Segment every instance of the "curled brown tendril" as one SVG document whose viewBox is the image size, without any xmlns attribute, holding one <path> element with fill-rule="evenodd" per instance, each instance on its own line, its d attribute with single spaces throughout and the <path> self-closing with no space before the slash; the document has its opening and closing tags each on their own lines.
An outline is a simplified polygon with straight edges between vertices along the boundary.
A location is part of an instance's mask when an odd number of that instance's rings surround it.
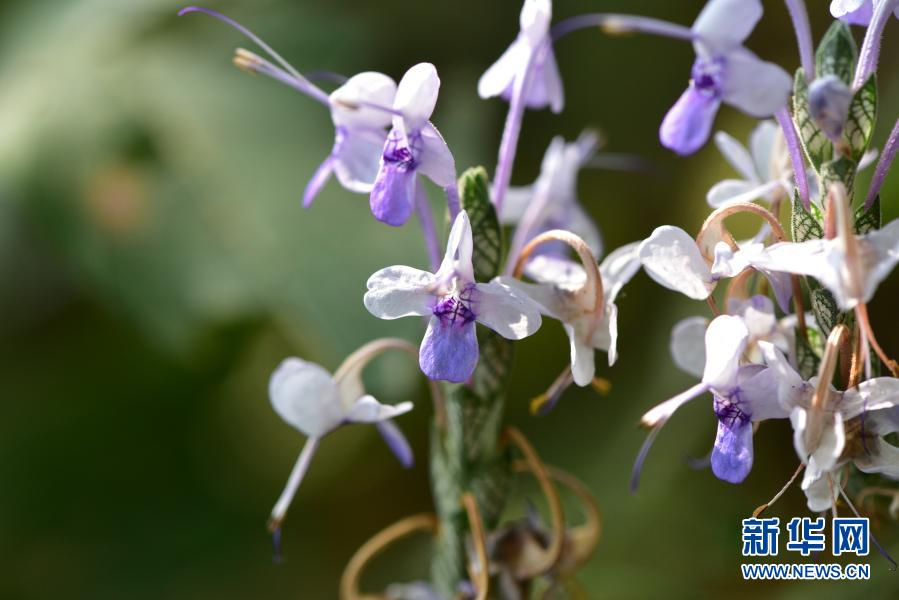
<svg viewBox="0 0 899 600">
<path fill-rule="evenodd" d="M 413 534 L 420 532 L 436 533 L 439 524 L 435 515 L 428 513 L 424 513 L 406 517 L 377 533 L 361 546 L 353 556 L 343 572 L 340 583 L 340 600 L 386 600 L 386 596 L 382 594 L 366 594 L 359 591 L 359 582 L 364 568 L 374 559 L 395 543 Z"/>
<path fill-rule="evenodd" d="M 784 486 L 772 497 L 772 499 L 756 508 L 752 514 L 753 518 L 757 518 L 766 510 L 778 500 L 792 484 L 805 467 L 805 463 L 800 463 L 795 471 Z"/>
<path fill-rule="evenodd" d="M 714 259 L 710 252 L 714 245 L 706 242 L 706 238 L 714 235 L 717 240 L 724 241 L 735 251 L 739 248 L 731 234 L 724 226 L 723 221 L 730 216 L 740 213 L 749 213 L 760 217 L 769 224 L 776 239 L 781 242 L 788 241 L 787 237 L 777 218 L 770 211 L 756 204 L 747 202 L 737 202 L 720 207 L 711 213 L 703 224 L 696 238 L 696 242 L 703 256 L 708 262 L 712 263 Z M 797 318 L 797 327 L 803 339 L 807 339 L 807 333 L 801 287 L 799 277 L 791 274 L 792 293 L 795 313 Z"/>
<path fill-rule="evenodd" d="M 474 546 L 477 561 L 476 570 L 470 563 L 468 567 L 469 575 L 477 591 L 476 600 L 487 600 L 489 589 L 489 564 L 486 547 L 486 536 L 481 516 L 475 496 L 470 492 L 464 492 L 461 500 L 467 516 Z"/>
<path fill-rule="evenodd" d="M 517 447 L 521 451 L 530 470 L 536 479 L 545 497 L 549 507 L 552 531 L 550 543 L 543 556 L 531 568 L 515 573 L 516 578 L 520 580 L 527 580 L 548 573 L 554 569 L 561 556 L 565 539 L 565 525 L 561 502 L 557 491 L 551 480 L 546 468 L 543 464 L 533 447 L 519 430 L 513 427 L 507 427 L 503 433 L 503 439 Z"/>
<path fill-rule="evenodd" d="M 602 520 L 598 504 L 586 485 L 574 476 L 567 472 L 550 465 L 544 465 L 547 474 L 551 480 L 565 487 L 579 499 L 582 506 L 585 522 L 580 525 L 572 527 L 567 530 L 567 537 L 569 541 L 567 554 L 563 553 L 559 568 L 566 574 L 572 574 L 586 563 L 592 555 L 598 545 L 602 531 Z M 513 464 L 514 469 L 519 472 L 535 473 L 527 461 L 519 460 Z"/>
</svg>

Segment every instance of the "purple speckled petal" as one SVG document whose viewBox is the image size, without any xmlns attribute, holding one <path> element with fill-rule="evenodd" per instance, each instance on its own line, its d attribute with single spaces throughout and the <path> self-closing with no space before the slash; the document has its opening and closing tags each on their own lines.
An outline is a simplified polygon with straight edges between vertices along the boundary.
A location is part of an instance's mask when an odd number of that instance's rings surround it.
<svg viewBox="0 0 899 600">
<path fill-rule="evenodd" d="M 730 425 L 719 421 L 717 434 L 711 457 L 712 472 L 720 479 L 732 483 L 740 483 L 745 479 L 751 470 L 753 459 L 752 436 L 752 424 L 748 419 L 744 421 L 736 419 Z"/>
<path fill-rule="evenodd" d="M 720 105 L 720 99 L 714 95 L 702 92 L 691 85 L 682 95 L 666 115 L 660 129 L 660 138 L 662 145 L 681 155 L 688 155 L 694 153 L 704 145 L 709 138 L 714 118 Z"/>
<path fill-rule="evenodd" d="M 392 226 L 402 226 L 412 214 L 414 207 L 416 171 L 404 162 L 389 162 L 385 161 L 379 171 L 370 196 L 370 205 L 373 215 L 380 221 Z"/>
<path fill-rule="evenodd" d="M 380 434 L 389 448 L 397 458 L 404 468 L 411 468 L 414 464 L 414 459 L 411 447 L 408 441 L 398 426 L 391 420 L 386 420 L 377 423 L 376 426 Z"/>
<path fill-rule="evenodd" d="M 303 200 L 303 208 L 309 208 L 322 188 L 330 178 L 334 170 L 334 157 L 329 155 L 316 170 L 304 191 Z"/>
<path fill-rule="evenodd" d="M 460 322 L 433 316 L 430 321 L 421 346 L 419 358 L 422 371 L 431 379 L 448 381 L 456 383 L 467 381 L 473 372 L 479 357 L 479 351 L 474 321 Z"/>
</svg>

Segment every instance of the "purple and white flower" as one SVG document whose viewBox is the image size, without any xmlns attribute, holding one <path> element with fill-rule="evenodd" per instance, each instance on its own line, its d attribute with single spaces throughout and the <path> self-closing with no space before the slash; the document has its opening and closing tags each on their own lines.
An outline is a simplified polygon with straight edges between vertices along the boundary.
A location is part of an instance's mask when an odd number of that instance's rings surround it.
<svg viewBox="0 0 899 600">
<path fill-rule="evenodd" d="M 716 318 L 709 325 L 705 335 L 705 363 L 701 382 L 683 393 L 653 408 L 642 417 L 642 424 L 652 429 L 638 456 L 634 469 L 632 487 L 636 487 L 641 468 L 650 447 L 659 431 L 676 410 L 689 401 L 706 392 L 713 393 L 713 408 L 718 421 L 718 429 L 711 456 L 712 471 L 718 478 L 733 483 L 742 482 L 751 470 L 753 460 L 752 423 L 768 419 L 789 417 L 789 412 L 778 403 L 774 373 L 760 364 L 740 364 L 750 339 L 750 333 L 743 319 L 736 316 L 724 315 Z"/>
<path fill-rule="evenodd" d="M 693 299 L 704 300 L 708 298 L 720 279 L 734 277 L 750 265 L 764 274 L 771 284 L 779 305 L 784 311 L 788 311 L 792 291 L 790 279 L 783 274 L 756 264 L 752 259 L 765 250 L 762 243 L 754 241 L 744 242 L 735 254 L 727 242 L 718 241 L 711 250 L 715 259 L 711 266 L 694 239 L 682 229 L 672 226 L 661 226 L 640 244 L 639 253 L 644 269 L 653 280 L 667 288 L 681 293 Z"/>
<path fill-rule="evenodd" d="M 574 382 L 580 386 L 589 385 L 594 378 L 595 370 L 594 354 L 596 349 L 608 352 L 608 362 L 611 367 L 617 359 L 617 307 L 614 301 L 622 288 L 640 268 L 640 260 L 637 254 L 638 244 L 632 243 L 617 249 L 604 259 L 598 269 L 602 287 L 602 306 L 596 306 L 598 296 L 595 287 L 590 285 L 588 275 L 582 266 L 567 260 L 546 256 L 538 256 L 530 261 L 528 274 L 538 283 L 526 283 L 511 277 L 501 277 L 498 281 L 520 290 L 539 305 L 541 314 L 560 321 L 570 341 L 571 369 Z"/>
<path fill-rule="evenodd" d="M 478 83 L 478 94 L 483 99 L 500 96 L 507 101 L 511 101 L 515 84 L 523 77 L 529 68 L 534 71 L 524 100 L 527 107 L 534 109 L 541 109 L 549 106 L 554 113 L 560 113 L 564 106 L 564 92 L 549 33 L 552 14 L 552 0 L 525 0 L 520 16 L 520 32 L 514 41 L 495 63 L 483 74 Z M 538 62 L 531 66 L 532 61 Z"/>
<path fill-rule="evenodd" d="M 874 12 L 875 0 L 832 0 L 830 6 L 830 11 L 833 17 L 840 19 L 850 24 L 865 26 L 869 25 L 872 19 Z M 894 12 L 895 16 L 899 19 L 899 7 L 895 7 Z"/>
<path fill-rule="evenodd" d="M 763 342 L 761 346 L 768 368 L 776 376 L 777 386 L 775 391 L 779 404 L 787 411 L 794 430 L 794 444 L 798 455 L 806 467 L 801 487 L 806 493 L 810 510 L 817 511 L 827 510 L 832 503 L 827 475 L 836 480 L 838 469 L 850 459 L 860 470 L 870 473 L 882 473 L 899 479 L 899 449 L 884 441 L 883 436 L 898 430 L 896 407 L 899 403 L 899 380 L 888 376 L 871 379 L 844 391 L 837 390 L 831 385 L 826 386 L 828 397 L 814 404 L 814 396 L 819 385 L 818 377 L 805 382 L 779 351 L 771 345 Z M 850 450 L 847 444 L 851 436 L 861 437 L 858 450 Z"/>
<path fill-rule="evenodd" d="M 431 273 L 406 266 L 393 266 L 378 271 L 369 278 L 363 303 L 372 314 L 383 319 L 395 319 L 410 316 L 429 316 L 428 327 L 420 348 L 419 360 L 422 371 L 430 378 L 459 382 L 469 380 L 480 356 L 474 323 L 479 322 L 508 339 L 521 339 L 534 333 L 541 324 L 540 310 L 525 294 L 499 282 L 475 283 L 472 264 L 472 232 L 467 212 L 461 211 L 454 222 L 447 244 L 446 254 L 437 272 Z"/>
<path fill-rule="evenodd" d="M 752 116 L 761 118 L 770 116 L 786 104 L 792 88 L 792 78 L 776 64 L 763 61 L 742 45 L 762 16 L 763 10 L 760 0 L 709 0 L 691 28 L 696 56 L 688 88 L 667 114 L 660 128 L 660 138 L 663 145 L 682 155 L 689 155 L 701 148 L 708 139 L 715 116 L 722 102 L 731 105 Z"/>
<path fill-rule="evenodd" d="M 714 139 L 716 146 L 727 161 L 743 179 L 726 179 L 714 185 L 707 194 L 708 204 L 715 208 L 732 203 L 763 199 L 770 204 L 779 199 L 792 196 L 792 167 L 783 137 L 777 124 L 769 119 L 759 123 L 753 130 L 750 136 L 748 149 L 727 133 L 720 131 L 715 134 Z"/>
<path fill-rule="evenodd" d="M 419 63 L 408 70 L 400 82 L 393 103 L 392 126 L 382 150 L 380 164 L 370 196 L 371 210 L 377 219 L 392 226 L 399 226 L 405 223 L 413 212 L 418 192 L 417 177 L 420 172 L 442 188 L 454 185 L 456 174 L 454 159 L 442 136 L 429 120 L 436 105 L 440 83 L 435 67 L 429 63 Z"/>
<path fill-rule="evenodd" d="M 558 229 L 570 231 L 585 241 L 595 256 L 602 255 L 602 239 L 597 226 L 578 200 L 577 191 L 577 181 L 579 172 L 594 155 L 598 145 L 598 136 L 593 131 L 585 131 L 573 143 L 566 143 L 561 136 L 555 137 L 547 149 L 542 162 L 540 174 L 535 182 L 528 186 L 512 187 L 507 191 L 499 219 L 504 225 L 518 225 L 512 245 L 514 250 L 509 253 L 514 256 L 532 237 L 549 230 Z M 544 254 L 551 249 L 543 247 L 540 254 Z M 557 250 L 564 250 L 560 244 Z"/>
<path fill-rule="evenodd" d="M 379 168 L 380 160 L 386 137 L 386 129 L 391 123 L 391 114 L 385 110 L 374 106 L 389 107 L 393 104 L 396 93 L 396 83 L 389 77 L 376 71 L 356 74 L 329 95 L 331 115 L 335 128 L 335 142 L 330 154 L 320 166 L 310 181 L 304 193 L 303 206 L 308 208 L 333 173 L 344 188 L 355 193 L 371 193 Z"/>
<path fill-rule="evenodd" d="M 342 375 L 339 380 L 319 365 L 296 358 L 288 358 L 283 361 L 273 373 L 269 382 L 269 395 L 273 408 L 283 420 L 307 436 L 307 440 L 291 473 L 285 488 L 271 512 L 272 529 L 279 527 L 322 439 L 337 428 L 349 423 L 374 424 L 404 466 L 411 466 L 412 456 L 409 444 L 391 419 L 412 410 L 412 404 L 408 402 L 392 405 L 381 404 L 372 396 L 365 393 L 361 378 L 361 365 Z"/>
</svg>

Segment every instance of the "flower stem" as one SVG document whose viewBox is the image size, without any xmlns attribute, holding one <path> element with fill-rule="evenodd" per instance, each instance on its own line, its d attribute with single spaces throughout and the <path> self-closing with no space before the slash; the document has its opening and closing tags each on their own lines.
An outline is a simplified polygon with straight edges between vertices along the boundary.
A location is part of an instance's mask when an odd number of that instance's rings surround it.
<svg viewBox="0 0 899 600">
<path fill-rule="evenodd" d="M 785 0 L 793 25 L 797 40 L 799 49 L 801 64 L 807 80 L 810 83 L 815 77 L 815 63 L 813 49 L 813 44 L 809 19 L 808 14 L 804 0 Z"/>
<path fill-rule="evenodd" d="M 785 106 L 777 111 L 774 115 L 780 126 L 783 132 L 791 160 L 794 176 L 801 200 L 806 210 L 810 210 L 811 206 L 809 191 L 809 186 L 801 146 L 789 109 Z"/>
<path fill-rule="evenodd" d="M 899 148 L 899 119 L 897 119 L 885 145 L 877 165 L 875 171 L 866 199 L 865 208 L 870 209 L 880 192 L 886 177 Z"/>
<path fill-rule="evenodd" d="M 510 184 L 512 170 L 515 159 L 526 103 L 527 95 L 536 69 L 536 65 L 547 50 L 549 42 L 545 41 L 532 52 L 525 67 L 524 71 L 515 78 L 512 94 L 499 150 L 498 161 L 494 176 L 493 193 L 493 201 L 497 215 L 501 218 L 503 201 L 507 190 Z"/>
<path fill-rule="evenodd" d="M 853 89 L 857 90 L 863 85 L 870 75 L 876 71 L 881 47 L 881 40 L 884 28 L 893 11 L 899 4 L 899 0 L 874 0 L 874 13 L 866 33 L 859 55 L 858 63 L 853 83 Z"/>
<path fill-rule="evenodd" d="M 422 230 L 433 273 L 437 271 L 441 263 L 441 252 L 434 221 L 424 188 L 420 178 L 417 182 L 417 188 L 415 196 L 415 205 L 416 211 Z"/>
</svg>

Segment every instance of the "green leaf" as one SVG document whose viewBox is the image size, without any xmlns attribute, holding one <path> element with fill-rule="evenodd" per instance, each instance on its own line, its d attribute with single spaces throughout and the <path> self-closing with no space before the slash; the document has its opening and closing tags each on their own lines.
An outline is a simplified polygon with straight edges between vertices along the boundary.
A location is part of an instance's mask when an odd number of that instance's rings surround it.
<svg viewBox="0 0 899 600">
<path fill-rule="evenodd" d="M 824 235 L 823 227 L 821 221 L 811 213 L 805 210 L 797 191 L 794 195 L 792 206 L 791 227 L 791 231 L 794 242 L 802 242 L 813 239 L 822 239 Z"/>
<path fill-rule="evenodd" d="M 796 355 L 798 371 L 802 378 L 807 380 L 816 375 L 820 361 L 820 350 L 819 346 L 823 340 L 819 332 L 812 328 L 805 328 L 809 339 L 805 339 L 797 328 L 795 332 L 796 348 Z"/>
<path fill-rule="evenodd" d="M 857 170 L 857 163 L 849 158 L 841 156 L 839 158 L 822 163 L 820 171 L 821 197 L 826 199 L 827 191 L 832 183 L 838 182 L 842 183 L 846 188 L 847 196 L 851 199 L 853 195 L 855 177 Z"/>
<path fill-rule="evenodd" d="M 827 336 L 836 324 L 838 324 L 840 317 L 840 311 L 831 293 L 825 289 L 815 280 L 811 278 L 806 278 L 809 289 L 809 296 L 813 312 L 820 330 Z"/>
<path fill-rule="evenodd" d="M 500 273 L 503 250 L 502 231 L 494 208 L 489 196 L 489 184 L 486 170 L 482 167 L 470 168 L 462 174 L 459 180 L 459 193 L 461 206 L 468 214 L 471 223 L 473 239 L 473 263 L 475 279 L 479 281 L 488 281 Z"/>
<path fill-rule="evenodd" d="M 870 208 L 866 210 L 863 203 L 856 208 L 854 216 L 855 226 L 854 226 L 856 234 L 863 235 L 875 230 L 880 229 L 882 221 L 881 209 L 879 196 L 878 195 Z"/>
<path fill-rule="evenodd" d="M 857 47 L 849 26 L 843 22 L 836 19 L 823 38 L 816 52 L 816 70 L 818 78 L 829 75 L 836 75 L 847 85 L 851 85 L 856 66 L 858 53 Z"/>
<path fill-rule="evenodd" d="M 851 152 L 851 158 L 858 163 L 869 145 L 872 137 L 877 114 L 877 102 L 878 98 L 876 77 L 873 73 L 865 83 L 855 94 L 852 100 L 844 130 L 843 137 Z"/>
<path fill-rule="evenodd" d="M 802 146 L 806 156 L 816 172 L 820 171 L 821 164 L 833 157 L 833 146 L 831 142 L 815 123 L 811 116 L 809 109 L 807 80 L 802 69 L 798 69 L 795 76 L 794 83 L 793 108 L 794 119 Z"/>
</svg>

